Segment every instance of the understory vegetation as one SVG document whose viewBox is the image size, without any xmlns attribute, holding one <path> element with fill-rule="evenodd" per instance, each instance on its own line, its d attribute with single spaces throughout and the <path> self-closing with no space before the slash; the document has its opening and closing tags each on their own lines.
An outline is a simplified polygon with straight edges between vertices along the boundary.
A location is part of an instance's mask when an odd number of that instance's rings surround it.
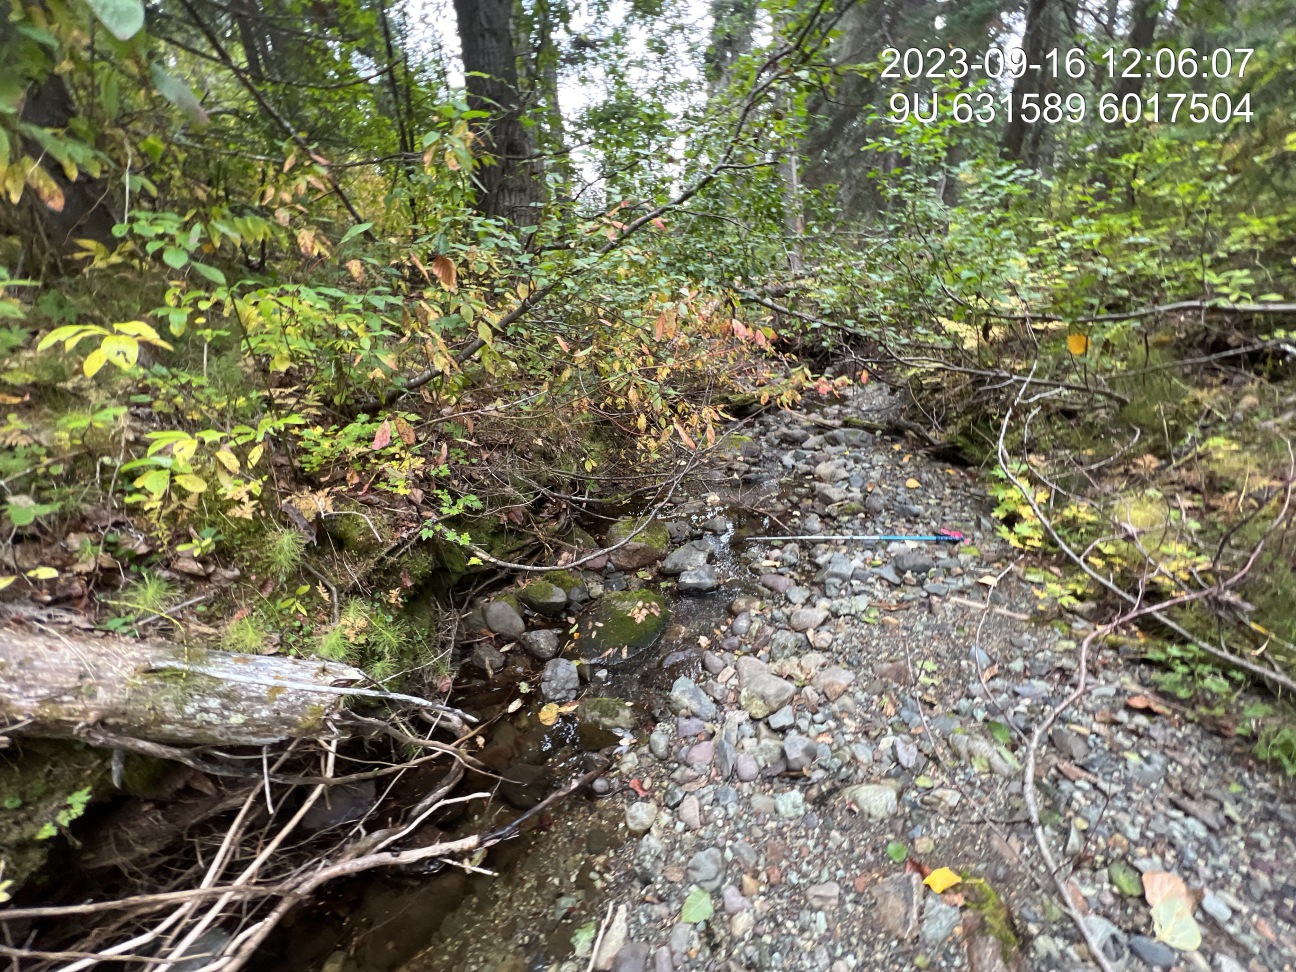
<svg viewBox="0 0 1296 972">
<path fill-rule="evenodd" d="M 1296 775 L 1296 592 L 1291 497 L 1296 460 L 1296 104 L 1291 96 L 1296 9 L 1281 0 L 1165 4 L 1152 0 L 935 3 L 717 2 L 701 27 L 698 6 L 671 0 L 587 4 L 454 0 L 460 50 L 413 4 L 102 0 L 11 0 L 0 50 L 0 602 L 12 613 L 240 652 L 346 660 L 388 689 L 421 692 L 449 684 L 457 611 L 498 561 L 556 565 L 581 546 L 582 502 L 631 497 L 720 442 L 732 416 L 875 380 L 905 391 L 914 443 L 982 468 L 1004 539 L 1018 550 L 1047 610 L 1076 611 L 1106 625 L 1121 649 L 1159 662 L 1164 693 Z M 896 77 L 887 49 L 1016 49 L 1075 51 L 1077 73 Z M 982 123 L 955 110 L 991 99 L 1084 95 L 1085 116 Z M 1103 52 L 1133 48 L 1207 59 L 1203 75 L 1113 76 Z M 1227 95 L 1227 111 L 1170 118 L 1165 104 L 1196 92 Z"/>
</svg>

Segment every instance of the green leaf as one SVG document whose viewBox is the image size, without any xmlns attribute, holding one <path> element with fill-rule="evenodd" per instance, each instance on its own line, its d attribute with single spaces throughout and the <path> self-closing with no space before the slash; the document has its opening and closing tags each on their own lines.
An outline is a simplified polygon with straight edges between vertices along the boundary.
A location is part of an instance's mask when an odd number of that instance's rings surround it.
<svg viewBox="0 0 1296 972">
<path fill-rule="evenodd" d="M 225 286 L 227 282 L 225 275 L 220 269 L 206 264 L 194 261 L 190 264 L 192 268 L 209 281 L 219 286 Z"/>
<path fill-rule="evenodd" d="M 597 930 L 597 925 L 593 920 L 575 930 L 571 937 L 574 954 L 577 958 L 586 956 L 590 953 Z"/>
<path fill-rule="evenodd" d="M 168 246 L 164 249 L 162 259 L 167 265 L 177 270 L 182 269 L 189 261 L 189 256 L 187 252 L 179 247 L 172 246 Z"/>
<path fill-rule="evenodd" d="M 1012 738 L 1011 728 L 1002 722 L 994 721 L 987 722 L 987 728 L 994 739 L 1001 745 L 1008 745 Z"/>
<path fill-rule="evenodd" d="M 15 496 L 5 508 L 5 512 L 11 524 L 16 527 L 28 526 L 40 517 L 55 512 L 58 508 L 57 504 L 46 504 L 34 503 L 29 500 L 25 502 L 19 501 L 27 498 Z"/>
<path fill-rule="evenodd" d="M 170 74 L 159 65 L 155 64 L 150 67 L 150 77 L 156 90 L 168 101 L 187 115 L 197 125 L 202 126 L 207 125 L 209 117 L 188 85 Z"/>
<path fill-rule="evenodd" d="M 710 919 L 713 913 L 713 907 L 710 893 L 703 889 L 695 886 L 689 893 L 681 910 L 680 921 L 687 924 L 695 924 Z"/>
<path fill-rule="evenodd" d="M 1115 860 L 1109 865 L 1108 874 L 1110 881 L 1120 893 L 1128 897 L 1141 897 L 1143 893 L 1142 879 L 1140 873 L 1124 860 Z"/>
<path fill-rule="evenodd" d="M 894 841 L 887 844 L 886 852 L 889 858 L 894 862 L 898 864 L 902 863 L 907 859 L 908 853 L 906 845 L 902 842 Z"/>
<path fill-rule="evenodd" d="M 355 237 L 367 231 L 373 226 L 373 222 L 366 222 L 352 226 L 343 236 L 339 242 L 339 246 L 343 245 Z"/>
<path fill-rule="evenodd" d="M 145 14 L 142 0 L 87 0 L 88 4 L 102 24 L 120 41 L 127 41 L 143 28 Z"/>
</svg>

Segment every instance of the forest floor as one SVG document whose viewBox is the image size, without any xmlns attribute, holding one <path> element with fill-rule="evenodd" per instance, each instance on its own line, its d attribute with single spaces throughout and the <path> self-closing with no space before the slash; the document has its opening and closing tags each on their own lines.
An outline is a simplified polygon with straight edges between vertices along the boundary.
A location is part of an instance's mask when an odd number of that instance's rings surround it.
<svg viewBox="0 0 1296 972">
<path fill-rule="evenodd" d="M 473 890 L 408 971 L 558 969 L 564 972 L 694 969 L 854 970 L 936 968 L 1071 970 L 1096 967 L 1078 931 L 1082 921 L 1111 969 L 1174 968 L 1221 972 L 1296 969 L 1296 808 L 1281 770 L 1256 762 L 1249 741 L 1224 734 L 1160 695 L 1133 637 L 1093 642 L 1085 694 L 1061 711 L 1034 754 L 1038 828 L 1032 821 L 1025 786 L 1032 732 L 1072 692 L 1093 620 L 1056 610 L 1030 578 L 1048 562 L 1025 562 L 997 536 L 977 474 L 910 455 L 902 444 L 849 426 L 886 417 L 892 402 L 871 386 L 817 412 L 773 411 L 756 419 L 741 447 L 696 484 L 696 496 L 771 512 L 779 521 L 725 535 L 716 591 L 695 598 L 716 606 L 687 620 L 686 651 L 655 655 L 637 741 L 624 747 L 597 800 L 561 809 L 512 853 L 515 863 L 500 878 L 471 877 Z M 930 533 L 940 528 L 965 533 L 964 544 L 748 542 L 742 533 Z M 674 523 L 675 540 L 702 536 L 702 523 L 717 512 L 702 501 Z M 1072 903 L 1066 912 L 1036 838 L 1045 843 Z M 1200 947 L 1178 950 L 1157 939 L 1149 896 L 1157 901 L 1163 939 Z M 962 878 L 939 895 L 923 878 Z M 614 676 L 606 694 L 629 694 Z"/>
</svg>

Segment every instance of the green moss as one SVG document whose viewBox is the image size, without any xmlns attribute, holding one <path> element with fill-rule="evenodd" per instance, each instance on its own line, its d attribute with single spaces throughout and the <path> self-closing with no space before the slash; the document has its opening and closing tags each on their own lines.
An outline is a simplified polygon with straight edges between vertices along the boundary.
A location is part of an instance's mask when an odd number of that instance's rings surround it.
<svg viewBox="0 0 1296 972">
<path fill-rule="evenodd" d="M 1011 915 L 1001 898 L 985 878 L 965 877 L 963 883 L 964 892 L 968 907 L 981 916 L 986 930 L 999 941 L 1004 962 L 1009 967 L 1013 967 L 1013 960 L 1020 948 L 1021 943 Z"/>
<path fill-rule="evenodd" d="M 36 835 L 66 807 L 69 795 L 88 787 L 97 795 L 111 787 L 108 753 L 79 743 L 56 740 L 24 740 L 0 760 L 0 859 L 5 862 L 4 878 L 15 882 L 15 890 L 40 872 L 51 850 L 62 837 L 37 840 Z"/>
<path fill-rule="evenodd" d="M 661 595 L 646 590 L 609 592 L 586 611 L 579 622 L 576 643 L 578 653 L 586 660 L 614 664 L 629 660 L 656 643 L 669 621 L 669 608 Z"/>
<path fill-rule="evenodd" d="M 662 521 L 654 519 L 639 533 L 634 538 L 632 544 L 642 545 L 664 555 L 669 550 L 670 538 L 668 529 Z M 625 518 L 614 522 L 607 532 L 607 540 L 609 545 L 620 542 L 635 531 L 639 521 L 634 518 Z"/>
</svg>

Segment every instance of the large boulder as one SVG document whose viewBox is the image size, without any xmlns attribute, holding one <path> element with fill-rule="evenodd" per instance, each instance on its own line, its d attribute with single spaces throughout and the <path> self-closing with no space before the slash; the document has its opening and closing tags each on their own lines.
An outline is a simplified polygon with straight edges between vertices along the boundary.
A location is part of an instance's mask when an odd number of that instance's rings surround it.
<svg viewBox="0 0 1296 972">
<path fill-rule="evenodd" d="M 575 652 L 583 659 L 601 664 L 616 665 L 632 659 L 656 643 L 666 627 L 669 617 L 669 608 L 661 595 L 646 590 L 609 592 L 584 611 L 580 617 L 573 645 Z"/>
<path fill-rule="evenodd" d="M 667 575 L 678 575 L 690 570 L 702 567 L 709 563 L 712 556 L 712 547 L 704 540 L 694 540 L 679 547 L 670 553 L 662 563 L 661 572 Z"/>
<path fill-rule="evenodd" d="M 670 546 L 670 534 L 665 524 L 653 518 L 638 534 L 634 533 L 640 522 L 634 518 L 624 518 L 613 523 L 606 533 L 607 546 L 613 546 L 632 534 L 636 534 L 629 542 L 609 554 L 612 564 L 620 570 L 637 570 L 660 561 L 666 556 Z"/>
<path fill-rule="evenodd" d="M 487 603 L 484 608 L 484 620 L 487 627 L 493 632 L 508 638 L 518 638 L 525 630 L 525 625 L 520 615 L 514 606 L 508 600 L 498 599 Z"/>
</svg>

